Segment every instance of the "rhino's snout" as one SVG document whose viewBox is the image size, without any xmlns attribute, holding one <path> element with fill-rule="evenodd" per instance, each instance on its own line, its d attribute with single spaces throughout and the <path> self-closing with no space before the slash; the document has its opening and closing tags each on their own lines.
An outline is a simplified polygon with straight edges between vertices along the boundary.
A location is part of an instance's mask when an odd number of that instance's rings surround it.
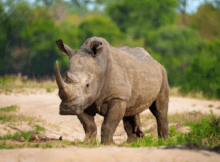
<svg viewBox="0 0 220 162">
<path fill-rule="evenodd" d="M 83 113 L 83 106 L 81 105 L 69 106 L 63 103 L 62 102 L 60 106 L 60 110 L 59 114 L 62 115 L 78 115 L 82 113 Z"/>
</svg>

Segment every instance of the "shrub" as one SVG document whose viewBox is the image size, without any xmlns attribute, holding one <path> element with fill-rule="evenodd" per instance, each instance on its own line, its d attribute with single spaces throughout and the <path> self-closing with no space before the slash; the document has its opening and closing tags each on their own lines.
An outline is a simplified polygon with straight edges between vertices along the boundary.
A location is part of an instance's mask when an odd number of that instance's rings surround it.
<svg viewBox="0 0 220 162">
<path fill-rule="evenodd" d="M 181 90 L 186 93 L 191 92 L 189 91 L 194 91 L 198 92 L 203 91 L 204 95 L 208 97 L 215 97 L 220 98 L 220 70 L 219 72 L 220 66 L 219 62 L 220 60 L 220 40 L 215 40 L 207 45 L 202 52 L 198 55 L 197 55 L 193 61 L 192 66 L 188 68 L 185 72 L 184 76 L 187 81 L 187 83 L 182 86 Z"/>
<path fill-rule="evenodd" d="M 106 39 L 110 44 L 114 44 L 115 43 L 119 40 L 123 38 L 124 35 L 121 33 L 119 29 L 114 22 L 111 21 L 108 17 L 100 16 L 91 16 L 83 21 L 79 26 L 79 30 L 80 36 L 81 44 L 88 38 L 93 36 L 102 37 Z"/>
<path fill-rule="evenodd" d="M 158 60 L 164 65 L 167 70 L 169 82 L 171 86 L 177 86 L 182 84 L 185 82 L 183 77 L 184 71 L 187 67 L 191 66 L 193 59 L 201 50 L 204 43 L 196 31 L 192 29 L 185 27 L 180 27 L 173 25 L 171 26 L 165 26 L 159 29 L 158 31 L 150 33 L 148 39 L 147 39 L 145 44 L 146 46 L 150 46 L 152 50 L 153 51 L 160 54 L 162 59 Z"/>
</svg>

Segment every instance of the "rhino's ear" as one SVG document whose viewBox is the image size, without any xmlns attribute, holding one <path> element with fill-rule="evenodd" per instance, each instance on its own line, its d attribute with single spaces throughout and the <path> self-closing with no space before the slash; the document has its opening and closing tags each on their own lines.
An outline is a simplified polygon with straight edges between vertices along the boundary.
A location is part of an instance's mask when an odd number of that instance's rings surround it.
<svg viewBox="0 0 220 162">
<path fill-rule="evenodd" d="M 92 51 L 92 53 L 93 57 L 94 57 L 101 53 L 103 48 L 102 43 L 103 42 L 97 41 L 93 41 L 92 43 L 91 41 L 90 48 Z"/>
<path fill-rule="evenodd" d="M 62 40 L 60 39 L 56 41 L 56 43 L 59 49 L 63 55 L 68 55 L 70 57 L 76 52 L 68 46 L 69 45 L 64 44 Z"/>
</svg>

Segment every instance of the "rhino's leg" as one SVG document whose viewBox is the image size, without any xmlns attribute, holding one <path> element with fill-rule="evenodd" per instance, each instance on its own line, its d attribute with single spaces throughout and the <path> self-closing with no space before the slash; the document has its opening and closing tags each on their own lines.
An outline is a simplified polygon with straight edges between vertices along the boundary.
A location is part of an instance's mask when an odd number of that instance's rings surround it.
<svg viewBox="0 0 220 162">
<path fill-rule="evenodd" d="M 91 113 L 90 111 L 85 111 L 84 113 L 77 115 L 78 118 L 83 126 L 85 133 L 85 140 L 87 141 L 93 139 L 95 139 L 97 135 L 97 128 L 95 123 L 94 120 L 95 113 Z"/>
<path fill-rule="evenodd" d="M 141 124 L 139 114 L 137 114 L 137 115 L 129 117 L 125 117 L 123 118 L 124 128 L 126 132 L 128 137 L 127 141 L 130 142 L 137 139 L 141 137 L 144 137 L 144 135 L 141 128 Z"/>
<path fill-rule="evenodd" d="M 157 122 L 158 134 L 159 137 L 166 138 L 168 134 L 168 124 L 167 115 L 168 111 L 169 93 L 169 87 L 167 79 L 167 76 L 165 70 L 163 72 L 163 81 L 162 86 L 157 98 L 149 108 L 150 110 L 156 118 Z"/>
<path fill-rule="evenodd" d="M 118 99 L 113 99 L 109 104 L 108 112 L 107 113 L 104 117 L 104 120 L 102 124 L 101 131 L 101 143 L 104 144 L 114 143 L 113 140 L 113 135 L 120 121 L 123 117 L 125 113 L 126 107 L 126 102 Z"/>
</svg>

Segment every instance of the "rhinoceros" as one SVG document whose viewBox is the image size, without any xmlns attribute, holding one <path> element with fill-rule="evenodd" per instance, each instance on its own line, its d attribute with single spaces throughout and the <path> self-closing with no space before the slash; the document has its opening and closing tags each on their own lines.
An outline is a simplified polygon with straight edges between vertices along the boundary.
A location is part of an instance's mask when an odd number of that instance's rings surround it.
<svg viewBox="0 0 220 162">
<path fill-rule="evenodd" d="M 156 118 L 158 135 L 161 138 L 166 138 L 168 133 L 168 122 L 167 118 L 169 97 L 169 87 L 166 70 L 162 65 L 151 57 L 151 55 L 142 48 L 131 48 L 127 47 L 116 48 L 112 46 L 103 38 L 95 37 L 90 37 L 82 45 L 79 50 L 75 51 L 67 45 L 60 39 L 55 42 L 62 54 L 69 56 L 69 71 L 67 71 L 65 79 L 62 79 L 59 68 L 58 62 L 56 62 L 56 81 L 59 88 L 59 96 L 62 101 L 59 108 L 60 115 L 77 115 L 84 129 L 86 139 L 92 139 L 97 137 L 97 128 L 93 118 L 97 113 L 105 117 L 101 127 L 101 143 L 104 144 L 114 143 L 113 138 L 114 133 L 120 121 L 123 120 L 124 128 L 128 137 L 128 141 L 134 140 L 144 136 L 141 127 L 140 117 L 139 114 L 148 108 Z"/>
</svg>

